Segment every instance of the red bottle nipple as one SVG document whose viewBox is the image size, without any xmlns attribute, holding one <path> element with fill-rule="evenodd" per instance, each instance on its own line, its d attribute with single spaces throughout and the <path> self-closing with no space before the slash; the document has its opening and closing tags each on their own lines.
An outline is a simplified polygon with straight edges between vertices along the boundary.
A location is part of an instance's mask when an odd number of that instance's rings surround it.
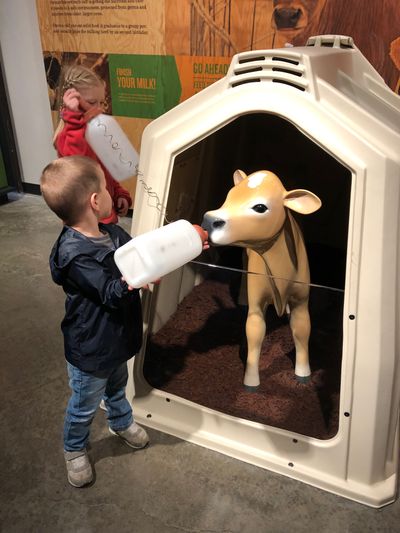
<svg viewBox="0 0 400 533">
<path fill-rule="evenodd" d="M 194 229 L 197 231 L 203 243 L 208 239 L 208 232 L 201 227 L 201 226 L 194 224 L 193 225 Z"/>
</svg>

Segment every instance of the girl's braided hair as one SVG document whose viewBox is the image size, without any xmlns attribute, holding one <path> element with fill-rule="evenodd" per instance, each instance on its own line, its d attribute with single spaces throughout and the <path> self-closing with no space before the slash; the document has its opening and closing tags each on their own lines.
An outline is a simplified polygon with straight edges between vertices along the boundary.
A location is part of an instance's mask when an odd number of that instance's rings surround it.
<svg viewBox="0 0 400 533">
<path fill-rule="evenodd" d="M 62 84 L 60 93 L 60 97 L 62 98 L 67 89 L 74 88 L 77 90 L 83 89 L 88 87 L 92 87 L 97 85 L 101 85 L 103 82 L 99 76 L 92 70 L 88 68 L 81 65 L 73 65 L 68 67 L 63 71 L 62 80 Z"/>
</svg>

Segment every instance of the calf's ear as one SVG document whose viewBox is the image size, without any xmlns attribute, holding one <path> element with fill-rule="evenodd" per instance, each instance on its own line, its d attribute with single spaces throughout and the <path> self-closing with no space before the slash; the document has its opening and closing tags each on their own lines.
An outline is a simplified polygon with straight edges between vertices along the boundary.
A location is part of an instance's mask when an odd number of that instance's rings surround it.
<svg viewBox="0 0 400 533">
<path fill-rule="evenodd" d="M 248 176 L 243 171 L 238 169 L 234 172 L 233 177 L 234 184 L 235 186 L 239 184 L 242 180 L 243 180 Z"/>
<path fill-rule="evenodd" d="M 301 189 L 295 189 L 286 193 L 283 199 L 283 202 L 286 207 L 294 211 L 305 215 L 310 214 L 316 211 L 321 207 L 322 203 L 318 196 L 311 192 L 307 190 Z"/>
</svg>

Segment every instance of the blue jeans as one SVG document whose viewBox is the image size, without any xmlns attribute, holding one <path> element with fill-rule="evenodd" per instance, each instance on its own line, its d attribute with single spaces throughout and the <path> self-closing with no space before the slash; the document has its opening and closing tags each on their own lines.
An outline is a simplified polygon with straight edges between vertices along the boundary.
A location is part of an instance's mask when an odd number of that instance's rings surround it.
<svg viewBox="0 0 400 533">
<path fill-rule="evenodd" d="M 106 371 L 93 372 L 89 373 L 81 370 L 67 362 L 67 367 L 69 378 L 69 384 L 72 394 L 68 403 L 64 423 L 64 450 L 69 451 L 79 451 L 85 448 L 88 440 L 91 423 L 103 397 L 107 408 L 107 416 L 110 428 L 115 431 L 121 431 L 127 429 L 133 422 L 132 409 L 125 395 L 125 389 L 128 377 L 127 363 Z"/>
</svg>

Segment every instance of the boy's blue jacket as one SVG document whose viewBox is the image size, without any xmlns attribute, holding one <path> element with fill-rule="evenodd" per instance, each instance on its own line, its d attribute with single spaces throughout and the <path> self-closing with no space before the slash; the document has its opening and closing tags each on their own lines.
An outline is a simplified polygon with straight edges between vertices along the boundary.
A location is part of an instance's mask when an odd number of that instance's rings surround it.
<svg viewBox="0 0 400 533">
<path fill-rule="evenodd" d="M 65 313 L 61 326 L 64 335 L 65 357 L 73 365 L 84 371 L 91 372 L 115 367 L 132 357 L 141 347 L 143 329 L 140 297 L 138 290 L 129 291 L 126 283 L 121 280 L 121 275 L 114 261 L 114 251 L 92 241 L 82 234 L 68 226 L 64 226 L 52 250 L 50 257 L 50 267 L 53 280 L 64 288 L 66 294 Z M 111 224 L 99 224 L 100 230 L 108 232 L 117 249 L 132 238 L 121 227 Z"/>
</svg>

